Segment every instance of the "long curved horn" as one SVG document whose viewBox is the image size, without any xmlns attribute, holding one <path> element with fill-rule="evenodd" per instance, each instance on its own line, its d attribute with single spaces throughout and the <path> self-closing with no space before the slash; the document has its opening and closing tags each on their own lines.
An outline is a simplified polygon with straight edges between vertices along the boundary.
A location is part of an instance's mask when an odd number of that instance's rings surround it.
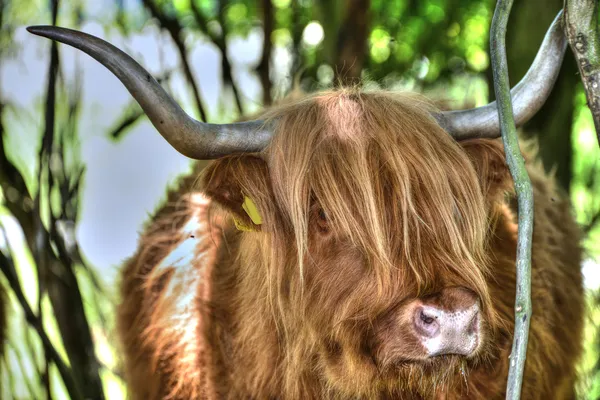
<svg viewBox="0 0 600 400">
<path fill-rule="evenodd" d="M 567 40 L 565 36 L 562 24 L 562 10 L 557 16 L 549 29 L 537 54 L 528 72 L 523 78 L 511 91 L 513 111 L 516 125 L 521 126 L 537 113 L 549 96 L 558 76 L 567 45 Z M 466 110 L 443 112 L 436 115 L 439 124 L 457 140 L 479 137 L 495 138 L 501 136 L 496 101 L 481 107 Z"/>
<path fill-rule="evenodd" d="M 111 71 L 125 86 L 140 105 L 154 126 L 169 143 L 182 154 L 195 159 L 214 159 L 229 154 L 240 152 L 259 152 L 268 145 L 273 132 L 260 120 L 228 124 L 213 124 L 200 122 L 187 115 L 175 101 L 145 69 L 124 52 L 103 40 L 88 34 L 73 30 L 54 26 L 31 26 L 26 29 L 31 33 L 67 44 L 83 51 L 95 59 Z"/>
</svg>

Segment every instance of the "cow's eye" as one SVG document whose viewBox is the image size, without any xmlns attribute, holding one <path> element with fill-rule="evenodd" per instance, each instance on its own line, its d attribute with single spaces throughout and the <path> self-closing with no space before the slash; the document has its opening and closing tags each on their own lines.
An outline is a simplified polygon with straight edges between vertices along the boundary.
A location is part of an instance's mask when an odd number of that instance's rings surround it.
<svg viewBox="0 0 600 400">
<path fill-rule="evenodd" d="M 328 225 L 328 220 L 326 212 L 321 208 L 318 209 L 317 218 L 317 225 L 322 232 L 324 232 L 328 231 L 329 226 Z"/>
<path fill-rule="evenodd" d="M 318 211 L 319 220 L 323 222 L 327 222 L 327 215 L 323 209 L 321 207 Z"/>
</svg>

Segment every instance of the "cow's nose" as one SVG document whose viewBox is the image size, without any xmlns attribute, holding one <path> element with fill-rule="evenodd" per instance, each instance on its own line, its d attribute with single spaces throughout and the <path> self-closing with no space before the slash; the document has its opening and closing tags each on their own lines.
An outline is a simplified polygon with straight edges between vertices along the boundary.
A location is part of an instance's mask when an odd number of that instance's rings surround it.
<svg viewBox="0 0 600 400">
<path fill-rule="evenodd" d="M 468 302 L 461 301 L 461 306 L 449 309 L 445 307 L 425 303 L 415 308 L 413 322 L 416 335 L 430 356 L 449 354 L 470 355 L 477 349 L 479 342 L 480 319 L 479 314 L 479 301 L 475 298 Z"/>
</svg>

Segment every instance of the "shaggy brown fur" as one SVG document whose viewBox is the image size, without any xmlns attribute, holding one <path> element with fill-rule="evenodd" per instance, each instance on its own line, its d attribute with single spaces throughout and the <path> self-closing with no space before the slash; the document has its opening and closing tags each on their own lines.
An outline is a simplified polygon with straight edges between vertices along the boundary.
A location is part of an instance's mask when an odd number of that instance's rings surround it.
<svg viewBox="0 0 600 400">
<path fill-rule="evenodd" d="M 342 90 L 315 95 L 270 111 L 266 117 L 277 122 L 276 135 L 264 153 L 228 156 L 208 165 L 202 164 L 173 191 L 142 236 L 140 247 L 124 268 L 119 323 L 130 391 L 134 399 L 228 398 L 233 399 L 500 399 L 504 397 L 514 322 L 516 223 L 510 200 L 512 188 L 500 141 L 480 139 L 457 143 L 435 123 L 425 102 L 414 96 Z M 535 193 L 532 288 L 533 313 L 522 397 L 528 399 L 574 399 L 575 363 L 581 351 L 583 304 L 579 232 L 570 213 L 570 204 L 538 166 L 528 165 Z M 407 303 L 437 294 L 443 305 L 445 288 L 462 287 L 480 300 L 482 315 L 481 343 L 473 356 L 450 355 L 429 357 L 405 330 Z M 241 207 L 245 195 L 253 199 L 260 211 L 264 224 L 255 226 Z M 254 227 L 255 232 L 237 231 L 230 216 Z"/>
</svg>

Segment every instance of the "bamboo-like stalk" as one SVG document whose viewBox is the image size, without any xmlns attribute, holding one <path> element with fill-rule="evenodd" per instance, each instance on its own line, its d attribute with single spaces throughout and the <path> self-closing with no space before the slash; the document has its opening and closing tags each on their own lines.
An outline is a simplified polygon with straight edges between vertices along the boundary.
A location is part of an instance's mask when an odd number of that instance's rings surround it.
<svg viewBox="0 0 600 400">
<path fill-rule="evenodd" d="M 518 201 L 518 235 L 516 267 L 515 325 L 513 343 L 510 358 L 510 366 L 506 394 L 506 399 L 516 400 L 520 398 L 532 310 L 531 303 L 531 246 L 533 226 L 533 193 L 530 179 L 526 170 L 524 160 L 521 154 L 513 114 L 506 55 L 505 39 L 508 20 L 513 0 L 498 0 L 492 22 L 490 36 L 490 50 L 494 84 L 506 160 L 513 179 Z"/>
</svg>

